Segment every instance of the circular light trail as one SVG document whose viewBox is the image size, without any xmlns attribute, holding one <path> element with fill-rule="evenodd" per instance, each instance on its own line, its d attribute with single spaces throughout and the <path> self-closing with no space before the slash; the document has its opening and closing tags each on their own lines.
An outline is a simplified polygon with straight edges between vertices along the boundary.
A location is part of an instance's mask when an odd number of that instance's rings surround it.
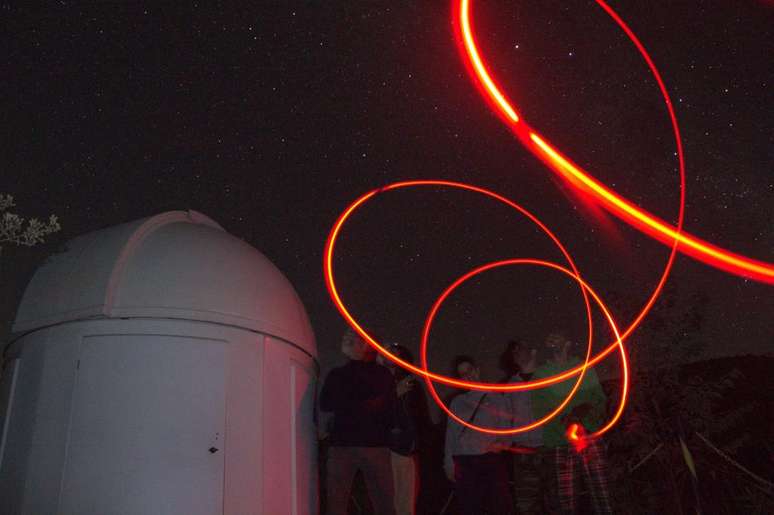
<svg viewBox="0 0 774 515">
<path fill-rule="evenodd" d="M 460 286 L 468 280 L 486 271 L 509 265 L 530 265 L 544 267 L 562 272 L 577 281 L 583 291 L 589 293 L 604 314 L 616 338 L 616 342 L 620 352 L 623 372 L 622 389 L 618 407 L 612 418 L 597 431 L 586 437 L 591 438 L 599 436 L 612 427 L 622 414 L 628 393 L 628 366 L 622 341 L 616 325 L 606 306 L 592 288 L 575 273 L 568 269 L 547 261 L 534 259 L 509 259 L 486 264 L 467 273 L 450 285 L 439 297 L 431 309 L 425 322 L 420 348 L 420 357 L 423 370 L 428 370 L 427 355 L 428 338 L 434 319 L 443 302 Z M 431 380 L 425 375 L 425 380 L 432 397 L 436 403 L 448 416 L 462 425 L 477 431 L 498 435 L 513 434 L 532 430 L 544 424 L 560 413 L 571 400 L 581 384 L 590 359 L 592 340 L 591 312 L 587 303 L 588 328 L 589 330 L 586 356 L 579 375 L 573 387 L 562 402 L 552 411 L 536 421 L 514 428 L 505 429 L 485 427 L 474 424 L 459 417 L 448 408 L 439 396 Z"/>
<path fill-rule="evenodd" d="M 612 427 L 622 415 L 628 392 L 628 366 L 623 342 L 639 325 L 650 310 L 661 292 L 673 265 L 677 250 L 704 263 L 737 275 L 774 285 L 774 265 L 733 253 L 682 231 L 685 205 L 685 160 L 679 128 L 673 106 L 660 73 L 642 44 L 630 28 L 604 0 L 595 1 L 617 23 L 641 54 L 658 85 L 672 125 L 679 167 L 679 209 L 675 226 L 649 213 L 613 191 L 570 160 L 528 125 L 515 109 L 492 77 L 477 47 L 471 21 L 470 6 L 472 0 L 455 0 L 454 25 L 458 32 L 460 46 L 470 73 L 494 112 L 501 117 L 522 144 L 578 192 L 649 236 L 670 246 L 670 253 L 660 279 L 639 313 L 621 334 L 603 301 L 583 279 L 568 252 L 553 233 L 532 214 L 514 202 L 494 192 L 475 186 L 457 182 L 438 180 L 409 181 L 392 184 L 366 193 L 349 205 L 335 222 L 326 243 L 323 265 L 326 285 L 334 304 L 348 323 L 360 336 L 380 353 L 404 368 L 424 378 L 436 403 L 454 420 L 474 430 L 495 434 L 511 434 L 535 429 L 557 415 L 567 405 L 582 382 L 586 369 L 596 364 L 616 349 L 620 351 L 623 381 L 619 405 L 612 417 L 602 428 L 589 436 L 576 423 L 568 428 L 567 439 L 576 440 L 598 437 Z M 337 291 L 333 269 L 333 258 L 336 241 L 344 224 L 359 207 L 380 193 L 403 188 L 421 186 L 436 186 L 456 188 L 485 195 L 518 211 L 538 226 L 557 246 L 569 264 L 568 268 L 544 260 L 523 258 L 493 262 L 470 271 L 451 284 L 436 301 L 426 319 L 421 342 L 421 367 L 417 367 L 392 354 L 366 331 L 349 312 Z M 528 265 L 546 267 L 568 275 L 580 285 L 587 311 L 589 336 L 585 363 L 553 376 L 520 383 L 506 384 L 466 381 L 434 373 L 428 369 L 426 352 L 429 333 L 435 316 L 446 298 L 465 281 L 485 271 L 508 265 Z M 578 379 L 569 394 L 552 412 L 540 419 L 519 427 L 506 429 L 480 427 L 459 418 L 446 407 L 437 394 L 433 381 L 453 387 L 485 391 L 512 392 L 542 388 L 567 380 L 577 375 Z M 616 338 L 595 356 L 591 357 L 592 341 L 591 310 L 589 294 L 603 312 Z"/>
<path fill-rule="evenodd" d="M 365 193 L 346 208 L 335 222 L 326 242 L 323 267 L 326 285 L 330 296 L 339 312 L 353 329 L 368 343 L 387 358 L 414 373 L 452 387 L 490 391 L 513 391 L 534 389 L 555 383 L 582 372 L 582 365 L 561 375 L 523 383 L 506 384 L 465 381 L 430 372 L 401 359 L 390 352 L 361 326 L 349 311 L 339 295 L 333 270 L 333 259 L 336 243 L 341 230 L 352 214 L 367 201 L 384 192 L 411 187 L 449 187 L 481 194 L 511 207 L 526 217 L 541 229 L 554 243 L 564 256 L 576 276 L 581 276 L 569 253 L 554 234 L 534 215 L 516 203 L 494 192 L 475 186 L 458 182 L 438 180 L 418 180 L 396 183 Z M 582 289 L 587 310 L 591 310 L 586 290 Z M 603 358 L 598 355 L 589 361 L 589 366 Z M 605 351 L 606 355 L 615 349 L 614 345 Z"/>
<path fill-rule="evenodd" d="M 684 159 L 677 121 L 672 104 L 661 76 L 651 58 L 635 34 L 613 9 L 604 0 L 596 0 L 597 4 L 618 24 L 635 46 L 646 62 L 659 87 L 668 110 L 673 129 L 680 164 L 681 186 L 680 216 L 676 227 L 642 209 L 605 186 L 561 153 L 527 124 L 508 100 L 492 77 L 477 47 L 471 21 L 470 8 L 471 0 L 458 0 L 455 18 L 471 75 L 475 78 L 492 108 L 505 121 L 525 147 L 544 162 L 571 186 L 618 217 L 656 240 L 672 246 L 676 245 L 681 252 L 707 264 L 734 274 L 765 283 L 774 284 L 774 264 L 759 261 L 726 250 L 682 231 L 682 214 L 684 203 Z"/>
<path fill-rule="evenodd" d="M 549 386 L 565 380 L 575 375 L 580 375 L 571 392 L 556 409 L 541 419 L 525 426 L 503 430 L 468 425 L 478 431 L 499 434 L 509 434 L 534 429 L 557 415 L 569 402 L 582 381 L 586 369 L 617 348 L 621 354 L 623 373 L 622 390 L 618 408 L 609 422 L 588 438 L 599 436 L 611 428 L 622 414 L 628 393 L 628 369 L 622 337 L 607 308 L 591 287 L 581 278 L 573 259 L 554 233 L 534 215 L 523 207 L 496 193 L 476 186 L 457 182 L 437 180 L 418 180 L 396 183 L 365 193 L 346 208 L 335 222 L 326 242 L 323 265 L 326 285 L 336 307 L 352 328 L 368 343 L 384 356 L 428 381 L 434 381 L 454 387 L 488 391 L 509 392 L 534 389 Z M 417 367 L 391 353 L 362 327 L 349 311 L 339 295 L 333 270 L 333 258 L 338 237 L 343 227 L 354 212 L 369 200 L 382 193 L 405 188 L 427 186 L 446 187 L 460 189 L 484 195 L 516 210 L 538 226 L 554 243 L 564 256 L 572 270 L 560 266 L 550 262 L 534 259 L 514 259 L 490 263 L 465 274 L 443 292 L 430 311 L 422 334 L 422 367 Z M 461 284 L 473 276 L 495 267 L 515 264 L 528 264 L 551 268 L 564 273 L 575 279 L 581 287 L 587 313 L 588 331 L 587 353 L 584 363 L 561 374 L 528 382 L 507 384 L 464 381 L 431 372 L 427 368 L 426 353 L 427 340 L 432 322 L 443 301 Z M 612 347 L 591 358 L 592 330 L 591 308 L 588 293 L 595 300 L 610 324 L 616 338 Z M 442 403 L 431 385 L 433 397 L 442 409 L 458 420 Z"/>
<path fill-rule="evenodd" d="M 475 43 L 470 16 L 470 0 L 455 0 L 457 7 L 454 19 L 463 55 L 467 56 L 467 63 L 472 77 L 476 78 L 485 99 L 489 100 L 495 113 L 501 116 L 512 131 L 525 147 L 542 160 L 553 170 L 557 171 L 570 184 L 577 187 L 583 177 L 587 182 L 597 186 L 597 190 L 608 192 L 607 198 L 618 198 L 613 193 L 576 167 L 544 141 L 515 112 L 490 75 L 480 56 Z M 671 122 L 678 162 L 680 187 L 679 192 L 678 218 L 674 236 L 680 235 L 683 228 L 685 204 L 685 159 L 679 127 L 672 103 L 658 69 L 637 37 L 615 12 L 602 2 L 601 4 L 622 29 L 638 50 L 647 64 L 658 85 Z M 621 335 L 622 340 L 626 340 L 639 325 L 652 308 L 661 292 L 672 269 L 678 248 L 678 238 L 671 239 L 671 249 L 662 273 L 655 287 L 641 309 Z M 588 365 L 593 365 L 597 363 L 616 348 L 616 342 L 611 342 L 608 346 L 594 357 Z M 554 377 L 558 380 L 566 379 L 580 372 L 581 367 L 576 367 Z M 555 168 L 556 163 L 561 163 L 563 167 Z"/>
</svg>

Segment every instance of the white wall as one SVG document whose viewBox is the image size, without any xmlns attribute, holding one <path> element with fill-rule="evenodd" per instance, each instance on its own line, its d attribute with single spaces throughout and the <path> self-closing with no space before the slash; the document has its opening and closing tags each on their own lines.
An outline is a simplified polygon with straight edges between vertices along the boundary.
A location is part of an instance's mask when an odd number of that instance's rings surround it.
<svg viewBox="0 0 774 515">
<path fill-rule="evenodd" d="M 245 515 L 308 514 L 317 513 L 317 471 L 316 432 L 313 417 L 317 371 L 311 356 L 283 341 L 244 330 L 207 323 L 166 320 L 96 320 L 65 324 L 29 334 L 11 349 L 11 358 L 18 358 L 16 393 L 0 469 L 0 514 L 62 513 L 83 515 L 111 513 L 139 514 L 154 513 L 201 515 L 220 513 Z"/>
</svg>

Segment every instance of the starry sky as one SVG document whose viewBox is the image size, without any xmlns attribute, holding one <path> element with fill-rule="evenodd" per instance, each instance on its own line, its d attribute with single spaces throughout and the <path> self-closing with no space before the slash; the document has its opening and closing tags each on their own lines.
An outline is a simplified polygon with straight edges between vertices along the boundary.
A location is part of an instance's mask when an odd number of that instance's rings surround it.
<svg viewBox="0 0 774 515">
<path fill-rule="evenodd" d="M 364 191 L 403 179 L 441 179 L 468 182 L 503 194 L 536 214 L 567 246 L 585 277 L 624 325 L 646 300 L 665 264 L 668 250 L 581 200 L 520 146 L 483 101 L 462 64 L 452 28 L 450 2 L 334 1 L 244 2 L 233 6 L 111 3 L 88 6 L 62 1 L 40 10 L 2 5 L 2 130 L 0 190 L 15 195 L 20 215 L 59 215 L 64 230 L 36 249 L 5 249 L 0 266 L 0 329 L 6 338 L 23 288 L 43 258 L 66 240 L 89 231 L 175 209 L 200 210 L 265 254 L 288 276 L 307 308 L 319 343 L 323 370 L 340 360 L 336 350 L 345 325 L 328 298 L 320 268 L 325 237 L 341 209 Z M 655 2 L 611 2 L 644 43 L 664 76 L 683 132 L 687 164 L 686 230 L 725 248 L 768 262 L 774 260 L 774 119 L 770 113 L 774 100 L 774 6 L 762 0 Z M 593 1 L 476 2 L 473 10 L 480 45 L 493 73 L 523 115 L 556 146 L 618 192 L 659 216 L 674 222 L 678 206 L 677 160 L 668 118 L 654 81 L 632 44 Z M 560 261 L 560 254 L 522 216 L 472 194 L 437 187 L 385 193 L 365 206 L 342 234 L 336 268 L 343 296 L 366 327 L 385 341 L 399 341 L 415 349 L 425 313 L 446 285 L 476 265 L 509 257 L 532 257 Z M 557 328 L 581 339 L 585 317 L 577 287 L 553 271 L 511 266 L 488 273 L 467 285 L 442 309 L 433 332 L 430 365 L 443 372 L 452 353 L 465 352 L 490 360 L 513 336 L 536 342 Z M 679 256 L 670 281 L 683 300 L 698 292 L 709 296 L 707 320 L 701 329 L 707 356 L 772 353 L 774 294 L 772 287 L 740 279 Z M 632 343 L 647 345 L 647 321 Z"/>
</svg>

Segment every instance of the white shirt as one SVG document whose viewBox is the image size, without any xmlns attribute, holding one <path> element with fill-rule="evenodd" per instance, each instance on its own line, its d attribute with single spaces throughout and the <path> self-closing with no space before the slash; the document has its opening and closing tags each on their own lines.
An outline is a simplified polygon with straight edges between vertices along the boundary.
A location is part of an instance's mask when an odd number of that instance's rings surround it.
<svg viewBox="0 0 774 515">
<path fill-rule="evenodd" d="M 523 426 L 535 420 L 533 412 L 530 391 L 522 390 L 502 394 L 509 400 L 513 423 L 512 427 Z M 524 447 L 538 447 L 542 445 L 542 428 L 539 427 L 530 431 L 517 433 L 512 434 L 512 444 Z M 522 378 L 518 375 L 514 375 L 508 381 L 508 383 L 524 382 Z"/>
<path fill-rule="evenodd" d="M 511 401 L 506 395 L 496 392 L 469 391 L 454 398 L 450 405 L 450 410 L 457 416 L 465 421 L 485 428 L 502 429 L 513 427 Z M 444 463 L 446 471 L 450 474 L 453 470 L 453 456 L 462 455 L 481 455 L 490 452 L 499 452 L 502 448 L 511 446 L 511 435 L 494 435 L 468 428 L 449 417 L 446 433 Z M 476 409 L 481 399 L 480 406 Z"/>
</svg>

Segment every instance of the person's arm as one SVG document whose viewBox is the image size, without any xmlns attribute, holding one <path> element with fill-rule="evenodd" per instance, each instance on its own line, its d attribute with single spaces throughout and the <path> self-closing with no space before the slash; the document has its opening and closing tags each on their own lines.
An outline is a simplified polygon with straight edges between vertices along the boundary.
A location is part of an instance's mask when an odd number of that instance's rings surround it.
<svg viewBox="0 0 774 515">
<path fill-rule="evenodd" d="M 408 394 L 408 408 L 413 420 L 415 421 L 417 427 L 425 430 L 431 424 L 427 400 L 424 389 L 421 385 L 416 384 L 412 390 Z"/>
<path fill-rule="evenodd" d="M 462 426 L 452 419 L 448 417 L 447 422 L 444 451 L 444 470 L 448 479 L 453 482 L 455 480 L 454 469 L 453 455 L 457 448 L 462 427 Z M 455 412 L 454 406 L 455 402 L 453 400 L 450 409 Z"/>
<path fill-rule="evenodd" d="M 563 421 L 567 424 L 575 422 L 580 424 L 588 415 L 594 415 L 596 419 L 603 417 L 606 406 L 606 397 L 603 391 L 595 370 L 589 369 L 586 373 L 582 385 L 572 403 L 570 411 L 564 416 Z"/>
<path fill-rule="evenodd" d="M 514 419 L 511 395 L 494 392 L 489 392 L 486 401 L 492 411 L 494 418 L 492 426 L 502 429 L 509 429 L 515 426 Z M 512 435 L 498 435 L 492 449 L 493 452 L 499 452 L 510 447 L 512 443 Z"/>
<path fill-rule="evenodd" d="M 377 390 L 377 394 L 364 400 L 358 400 L 353 403 L 358 409 L 370 414 L 375 415 L 386 413 L 393 415 L 397 401 L 395 385 L 393 377 L 386 368 L 381 371 L 380 383 Z"/>
<path fill-rule="evenodd" d="M 398 398 L 402 398 L 406 395 L 410 395 L 412 391 L 416 388 L 416 383 L 415 378 L 411 375 L 407 375 L 397 382 L 396 387 L 396 393 Z"/>
<path fill-rule="evenodd" d="M 594 370 L 593 381 L 591 385 L 590 392 L 591 403 L 593 404 L 595 408 L 604 411 L 606 407 L 607 401 L 607 397 L 605 393 L 599 380 L 598 376 Z"/>
<path fill-rule="evenodd" d="M 512 427 L 523 426 L 536 420 L 531 407 L 531 399 L 532 391 L 516 391 L 507 395 L 510 402 L 512 417 Z M 511 444 L 520 447 L 533 447 L 536 440 L 534 430 L 527 432 L 515 433 L 511 435 Z M 516 378 L 517 383 L 520 378 Z"/>
<path fill-rule="evenodd" d="M 520 354 L 518 362 L 519 374 L 524 381 L 528 381 L 536 371 L 536 361 L 537 349 L 531 349 L 527 352 Z"/>
<path fill-rule="evenodd" d="M 558 402 L 554 402 L 554 398 L 551 394 L 552 386 L 548 386 L 527 391 L 530 395 L 531 400 L 532 416 L 536 419 L 541 418 L 548 414 L 550 411 L 549 407 L 558 405 Z M 532 376 L 536 379 L 541 379 L 548 376 L 541 370 L 539 370 Z M 561 402 L 562 398 L 558 401 Z"/>
<path fill-rule="evenodd" d="M 511 400 L 509 395 L 498 392 L 490 392 L 481 400 L 481 405 L 480 412 L 487 412 L 486 418 L 491 419 L 491 426 L 501 428 L 508 428 L 512 427 L 513 416 Z"/>
<path fill-rule="evenodd" d="M 591 415 L 598 419 L 604 418 L 607 405 L 607 398 L 595 370 L 592 370 L 593 375 L 589 378 L 590 382 L 587 392 L 586 400 L 589 407 L 583 416 Z"/>
</svg>

